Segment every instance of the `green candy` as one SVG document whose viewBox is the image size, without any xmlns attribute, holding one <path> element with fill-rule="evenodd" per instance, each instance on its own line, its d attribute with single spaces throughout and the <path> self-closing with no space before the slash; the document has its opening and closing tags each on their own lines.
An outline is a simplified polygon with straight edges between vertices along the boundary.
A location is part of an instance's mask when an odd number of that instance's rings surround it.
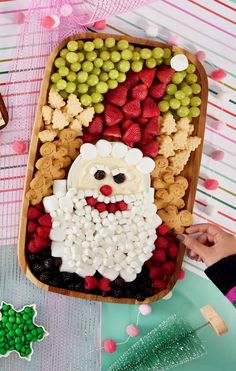
<svg viewBox="0 0 236 371">
<path fill-rule="evenodd" d="M 16 337 L 15 339 L 15 343 L 18 344 L 22 342 L 22 341 L 21 337 Z"/>
<path fill-rule="evenodd" d="M 18 328 L 15 332 L 17 336 L 22 336 L 23 334 L 23 332 L 21 328 Z"/>
</svg>

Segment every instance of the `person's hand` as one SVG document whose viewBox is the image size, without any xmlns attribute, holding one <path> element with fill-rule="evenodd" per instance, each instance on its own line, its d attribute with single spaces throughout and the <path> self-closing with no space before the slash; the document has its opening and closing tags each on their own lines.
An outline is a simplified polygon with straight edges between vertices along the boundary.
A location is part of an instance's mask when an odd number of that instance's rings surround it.
<svg viewBox="0 0 236 371">
<path fill-rule="evenodd" d="M 208 266 L 209 266 L 230 255 L 236 254 L 236 238 L 232 235 L 224 231 L 218 227 L 211 224 L 208 223 L 204 224 L 197 224 L 190 227 L 186 229 L 187 234 L 183 235 L 180 235 L 180 239 L 187 248 L 190 249 L 193 256 L 199 256 L 202 261 Z M 199 233 L 199 235 L 196 239 L 190 236 L 194 233 Z"/>
</svg>

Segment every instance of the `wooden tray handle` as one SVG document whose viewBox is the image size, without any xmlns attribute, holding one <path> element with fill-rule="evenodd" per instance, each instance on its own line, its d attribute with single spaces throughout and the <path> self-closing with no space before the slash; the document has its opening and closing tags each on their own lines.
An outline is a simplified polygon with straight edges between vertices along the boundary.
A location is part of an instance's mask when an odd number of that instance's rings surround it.
<svg viewBox="0 0 236 371">
<path fill-rule="evenodd" d="M 203 316 L 211 326 L 215 332 L 218 336 L 221 336 L 228 332 L 228 328 L 224 321 L 220 316 L 210 304 L 209 304 L 205 306 L 201 308 L 200 307 L 200 311 Z"/>
</svg>

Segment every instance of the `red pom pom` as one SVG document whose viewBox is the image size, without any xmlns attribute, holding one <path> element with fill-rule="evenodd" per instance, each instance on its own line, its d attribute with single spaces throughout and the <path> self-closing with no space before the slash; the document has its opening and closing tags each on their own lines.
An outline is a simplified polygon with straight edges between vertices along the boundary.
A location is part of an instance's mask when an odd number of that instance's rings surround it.
<svg viewBox="0 0 236 371">
<path fill-rule="evenodd" d="M 106 22 L 105 20 L 102 20 L 95 22 L 92 27 L 97 30 L 103 30 L 106 26 Z"/>
<path fill-rule="evenodd" d="M 218 188 L 219 184 L 219 182 L 217 180 L 213 179 L 206 179 L 204 182 L 204 187 L 209 190 L 216 190 Z"/>
<path fill-rule="evenodd" d="M 105 211 L 106 209 L 106 204 L 102 202 L 97 202 L 95 205 L 95 207 L 100 213 Z"/>
<path fill-rule="evenodd" d="M 140 330 L 136 325 L 132 324 L 131 324 L 127 326 L 126 330 L 127 334 L 131 337 L 135 337 L 139 335 L 140 331 Z"/>
<path fill-rule="evenodd" d="M 166 260 L 166 254 L 164 249 L 159 249 L 161 250 L 155 250 L 153 253 L 153 259 L 157 262 L 165 262 Z"/>
<path fill-rule="evenodd" d="M 165 236 L 169 231 L 169 228 L 163 224 L 161 225 L 157 228 L 157 233 L 161 235 L 161 236 Z"/>
<path fill-rule="evenodd" d="M 87 205 L 92 206 L 94 206 L 96 203 L 97 202 L 95 198 L 91 196 L 92 197 L 86 197 L 86 199 Z"/>
<path fill-rule="evenodd" d="M 25 14 L 22 12 L 19 12 L 15 13 L 12 17 L 12 21 L 16 24 L 23 24 L 25 19 Z"/>
<path fill-rule="evenodd" d="M 50 16 L 45 16 L 44 18 L 43 16 L 41 23 L 42 27 L 47 28 L 45 29 L 50 29 L 54 26 L 55 22 L 55 20 Z"/>
<path fill-rule="evenodd" d="M 163 249 L 167 248 L 168 244 L 168 242 L 164 237 L 161 236 L 157 237 L 157 238 L 155 242 L 155 246 L 159 248 Z"/>
<path fill-rule="evenodd" d="M 112 187 L 109 185 L 104 185 L 100 188 L 100 192 L 105 196 L 107 196 L 111 195 L 112 191 Z"/>
<path fill-rule="evenodd" d="M 13 151 L 17 153 L 18 154 L 23 154 L 26 150 L 26 143 L 23 141 L 15 141 L 12 145 L 12 147 Z"/>
<path fill-rule="evenodd" d="M 127 202 L 122 201 L 118 201 L 120 202 L 117 202 L 117 206 L 120 211 L 126 211 L 128 207 L 129 206 L 125 203 Z"/>
<path fill-rule="evenodd" d="M 217 81 L 221 81 L 222 80 L 227 76 L 226 72 L 222 69 L 218 69 L 214 71 L 213 71 L 210 76 L 213 79 Z"/>
<path fill-rule="evenodd" d="M 30 220 L 27 225 L 27 232 L 31 233 L 36 231 L 38 227 L 38 224 L 34 221 Z"/>
<path fill-rule="evenodd" d="M 166 289 L 167 285 L 165 281 L 159 278 L 158 278 L 154 280 L 153 279 L 152 286 L 152 287 L 158 291 L 158 292 Z"/>
<path fill-rule="evenodd" d="M 215 161 L 219 161 L 223 160 L 223 159 L 225 155 L 223 151 L 219 150 L 216 150 L 211 153 L 211 158 L 215 160 Z"/>
<path fill-rule="evenodd" d="M 42 215 L 39 219 L 39 223 L 43 226 L 49 227 L 49 229 L 52 225 L 52 220 L 50 214 L 46 214 Z"/>
<path fill-rule="evenodd" d="M 30 220 L 38 219 L 39 218 L 41 214 L 39 210 L 35 207 L 29 207 L 28 210 L 27 214 L 27 218 Z"/>
<path fill-rule="evenodd" d="M 169 261 L 170 262 L 165 262 L 162 267 L 163 271 L 163 273 L 167 276 L 169 276 L 174 272 L 176 264 L 175 262 Z"/>
<path fill-rule="evenodd" d="M 200 50 L 200 51 L 197 52 L 196 55 L 199 61 L 202 62 L 206 59 L 206 56 L 205 52 Z"/>
<path fill-rule="evenodd" d="M 116 351 L 117 347 L 117 345 L 114 340 L 110 339 L 106 339 L 108 340 L 105 340 L 103 344 L 104 350 L 104 351 L 108 353 L 112 353 Z"/>
<path fill-rule="evenodd" d="M 84 285 L 86 290 L 92 290 L 97 287 L 98 282 L 97 281 L 95 277 L 91 276 L 86 276 L 85 279 L 85 285 Z"/>
</svg>

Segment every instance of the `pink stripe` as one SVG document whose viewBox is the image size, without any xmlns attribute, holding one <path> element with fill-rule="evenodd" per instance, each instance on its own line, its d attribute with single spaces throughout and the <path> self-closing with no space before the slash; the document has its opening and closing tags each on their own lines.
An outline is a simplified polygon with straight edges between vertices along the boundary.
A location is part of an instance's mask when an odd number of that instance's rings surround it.
<svg viewBox="0 0 236 371">
<path fill-rule="evenodd" d="M 166 0 L 162 0 L 162 1 L 179 10 L 199 20 L 225 33 L 235 38 L 236 36 L 236 35 L 233 34 L 225 30 L 220 27 L 213 24 L 205 20 L 198 16 L 197 16 L 186 10 L 181 8 L 178 6 Z"/>
<path fill-rule="evenodd" d="M 0 83 L 0 86 L 12 85 L 12 84 L 14 85 L 24 83 L 30 83 L 42 81 L 41 77 L 40 79 L 35 79 L 28 81 L 29 80 L 25 80 L 14 82 L 16 81 L 4 83 Z"/>
<path fill-rule="evenodd" d="M 5 11 L 1 11 L 0 14 L 4 14 L 13 13 L 21 11 L 21 12 L 30 10 L 27 8 L 21 8 L 19 9 Z M 55 7 L 52 4 L 51 6 L 39 7 L 37 7 L 37 10 L 44 9 L 50 9 Z M 77 2 L 73 2 L 75 3 L 70 3 L 70 5 L 79 5 L 79 3 Z"/>
<path fill-rule="evenodd" d="M 33 91 L 23 92 L 11 94 L 6 94 L 3 96 L 7 97 L 16 96 L 20 94 L 22 95 L 20 96 L 27 95 L 36 94 L 37 92 L 37 94 L 41 91 L 39 90 L 37 91 Z"/>
<path fill-rule="evenodd" d="M 11 204 L 20 203 L 23 201 L 21 200 L 14 200 L 16 201 L 12 201 L 0 202 L 1 205 Z"/>
<path fill-rule="evenodd" d="M 236 141 L 222 134 L 221 134 L 214 130 L 208 127 L 206 127 L 206 129 L 224 138 L 230 141 L 235 144 L 236 144 Z"/>
<path fill-rule="evenodd" d="M 26 177 L 23 175 L 21 176 L 17 176 L 2 178 L 0 178 L 0 181 L 10 180 L 11 179 L 17 179 Z"/>
<path fill-rule="evenodd" d="M 20 188 L 6 189 L 1 189 L 0 192 L 4 193 L 9 192 L 23 190 L 23 187 L 18 187 Z"/>
</svg>

